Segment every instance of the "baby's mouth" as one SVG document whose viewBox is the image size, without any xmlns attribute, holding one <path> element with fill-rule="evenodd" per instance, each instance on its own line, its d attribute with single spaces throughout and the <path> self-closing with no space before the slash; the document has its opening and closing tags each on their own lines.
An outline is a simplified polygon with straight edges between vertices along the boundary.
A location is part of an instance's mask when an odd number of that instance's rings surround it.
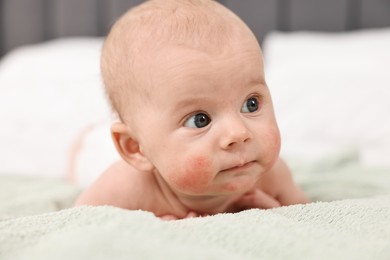
<svg viewBox="0 0 390 260">
<path fill-rule="evenodd" d="M 250 161 L 242 164 L 238 164 L 234 166 L 230 167 L 227 168 L 222 170 L 221 173 L 226 172 L 233 172 L 242 171 L 246 170 L 251 167 L 255 164 L 255 161 Z"/>
</svg>

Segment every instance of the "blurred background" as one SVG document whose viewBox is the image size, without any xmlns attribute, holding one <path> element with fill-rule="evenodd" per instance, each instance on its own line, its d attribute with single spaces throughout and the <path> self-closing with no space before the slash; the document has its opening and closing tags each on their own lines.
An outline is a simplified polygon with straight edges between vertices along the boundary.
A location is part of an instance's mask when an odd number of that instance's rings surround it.
<svg viewBox="0 0 390 260">
<path fill-rule="evenodd" d="M 390 167 L 390 121 L 388 117 L 390 109 L 390 0 L 219 0 L 242 18 L 251 28 L 262 45 L 265 59 L 266 79 L 272 94 L 277 118 L 282 135 L 282 155 L 299 174 L 299 166 L 326 161 L 334 165 L 351 160 L 367 167 Z M 142 2 L 141 0 L 0 0 L 0 175 L 10 174 L 67 178 L 82 186 L 87 185 L 118 157 L 111 142 L 109 130 L 110 122 L 115 119 L 105 98 L 99 71 L 99 56 L 103 38 L 115 20 L 129 8 Z M 316 175 L 311 174 L 305 181 L 328 183 Z M 332 175 L 333 185 L 339 181 L 340 175 Z M 310 173 L 323 169 L 324 164 L 319 168 L 310 168 Z M 348 174 L 346 178 L 357 179 Z"/>
<path fill-rule="evenodd" d="M 104 36 L 114 20 L 130 7 L 142 2 L 142 0 L 0 0 L 0 55 L 4 55 L 8 51 L 18 46 L 35 43 L 60 37 L 79 36 Z M 275 30 L 282 31 L 311 30 L 322 31 L 341 31 L 390 26 L 390 0 L 384 0 L 255 0 L 219 0 L 224 4 L 239 15 L 252 29 L 261 42 L 267 32 Z"/>
</svg>

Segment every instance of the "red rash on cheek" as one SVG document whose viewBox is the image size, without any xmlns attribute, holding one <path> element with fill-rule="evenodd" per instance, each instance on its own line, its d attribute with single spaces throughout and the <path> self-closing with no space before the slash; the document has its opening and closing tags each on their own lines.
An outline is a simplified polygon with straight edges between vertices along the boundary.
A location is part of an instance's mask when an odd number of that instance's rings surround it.
<svg viewBox="0 0 390 260">
<path fill-rule="evenodd" d="M 190 165 L 192 169 L 203 169 L 209 167 L 210 164 L 205 157 L 197 156 L 192 158 L 189 161 L 189 165 Z"/>
<path fill-rule="evenodd" d="M 201 192 L 205 188 L 206 188 L 209 183 L 213 177 L 212 166 L 210 161 L 206 157 L 200 156 L 196 156 L 188 158 L 187 162 L 184 166 L 180 174 L 177 178 L 175 182 L 178 187 L 188 190 Z"/>
</svg>

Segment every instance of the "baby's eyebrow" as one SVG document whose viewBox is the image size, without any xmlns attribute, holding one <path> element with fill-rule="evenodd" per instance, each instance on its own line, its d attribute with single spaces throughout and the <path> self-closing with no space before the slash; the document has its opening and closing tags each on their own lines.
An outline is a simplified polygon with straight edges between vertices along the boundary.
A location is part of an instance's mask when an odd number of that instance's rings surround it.
<svg viewBox="0 0 390 260">
<path fill-rule="evenodd" d="M 199 106 L 200 103 L 207 102 L 208 99 L 212 100 L 210 99 L 212 98 L 202 97 L 186 97 L 179 100 L 175 103 L 173 107 L 173 111 L 174 111 L 188 107 L 195 107 Z"/>
<path fill-rule="evenodd" d="M 260 85 L 262 87 L 266 87 L 267 85 L 265 81 L 264 76 L 255 76 L 257 77 L 252 77 L 248 79 L 248 81 L 247 85 L 253 86 L 256 85 Z"/>
</svg>

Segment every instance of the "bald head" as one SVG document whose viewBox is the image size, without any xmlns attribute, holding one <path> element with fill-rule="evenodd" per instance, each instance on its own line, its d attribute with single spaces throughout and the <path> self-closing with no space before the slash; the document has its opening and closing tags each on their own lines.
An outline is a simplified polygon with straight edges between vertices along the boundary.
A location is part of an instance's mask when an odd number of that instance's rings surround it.
<svg viewBox="0 0 390 260">
<path fill-rule="evenodd" d="M 118 114 L 122 121 L 143 102 L 147 98 L 153 87 L 150 76 L 155 58 L 164 54 L 163 49 L 168 46 L 194 49 L 209 53 L 221 52 L 232 47 L 237 41 L 249 37 L 252 42 L 255 38 L 249 29 L 236 15 L 220 4 L 211 0 L 150 0 L 128 11 L 114 24 L 104 43 L 101 59 L 101 71 L 107 93 L 114 109 Z"/>
</svg>

